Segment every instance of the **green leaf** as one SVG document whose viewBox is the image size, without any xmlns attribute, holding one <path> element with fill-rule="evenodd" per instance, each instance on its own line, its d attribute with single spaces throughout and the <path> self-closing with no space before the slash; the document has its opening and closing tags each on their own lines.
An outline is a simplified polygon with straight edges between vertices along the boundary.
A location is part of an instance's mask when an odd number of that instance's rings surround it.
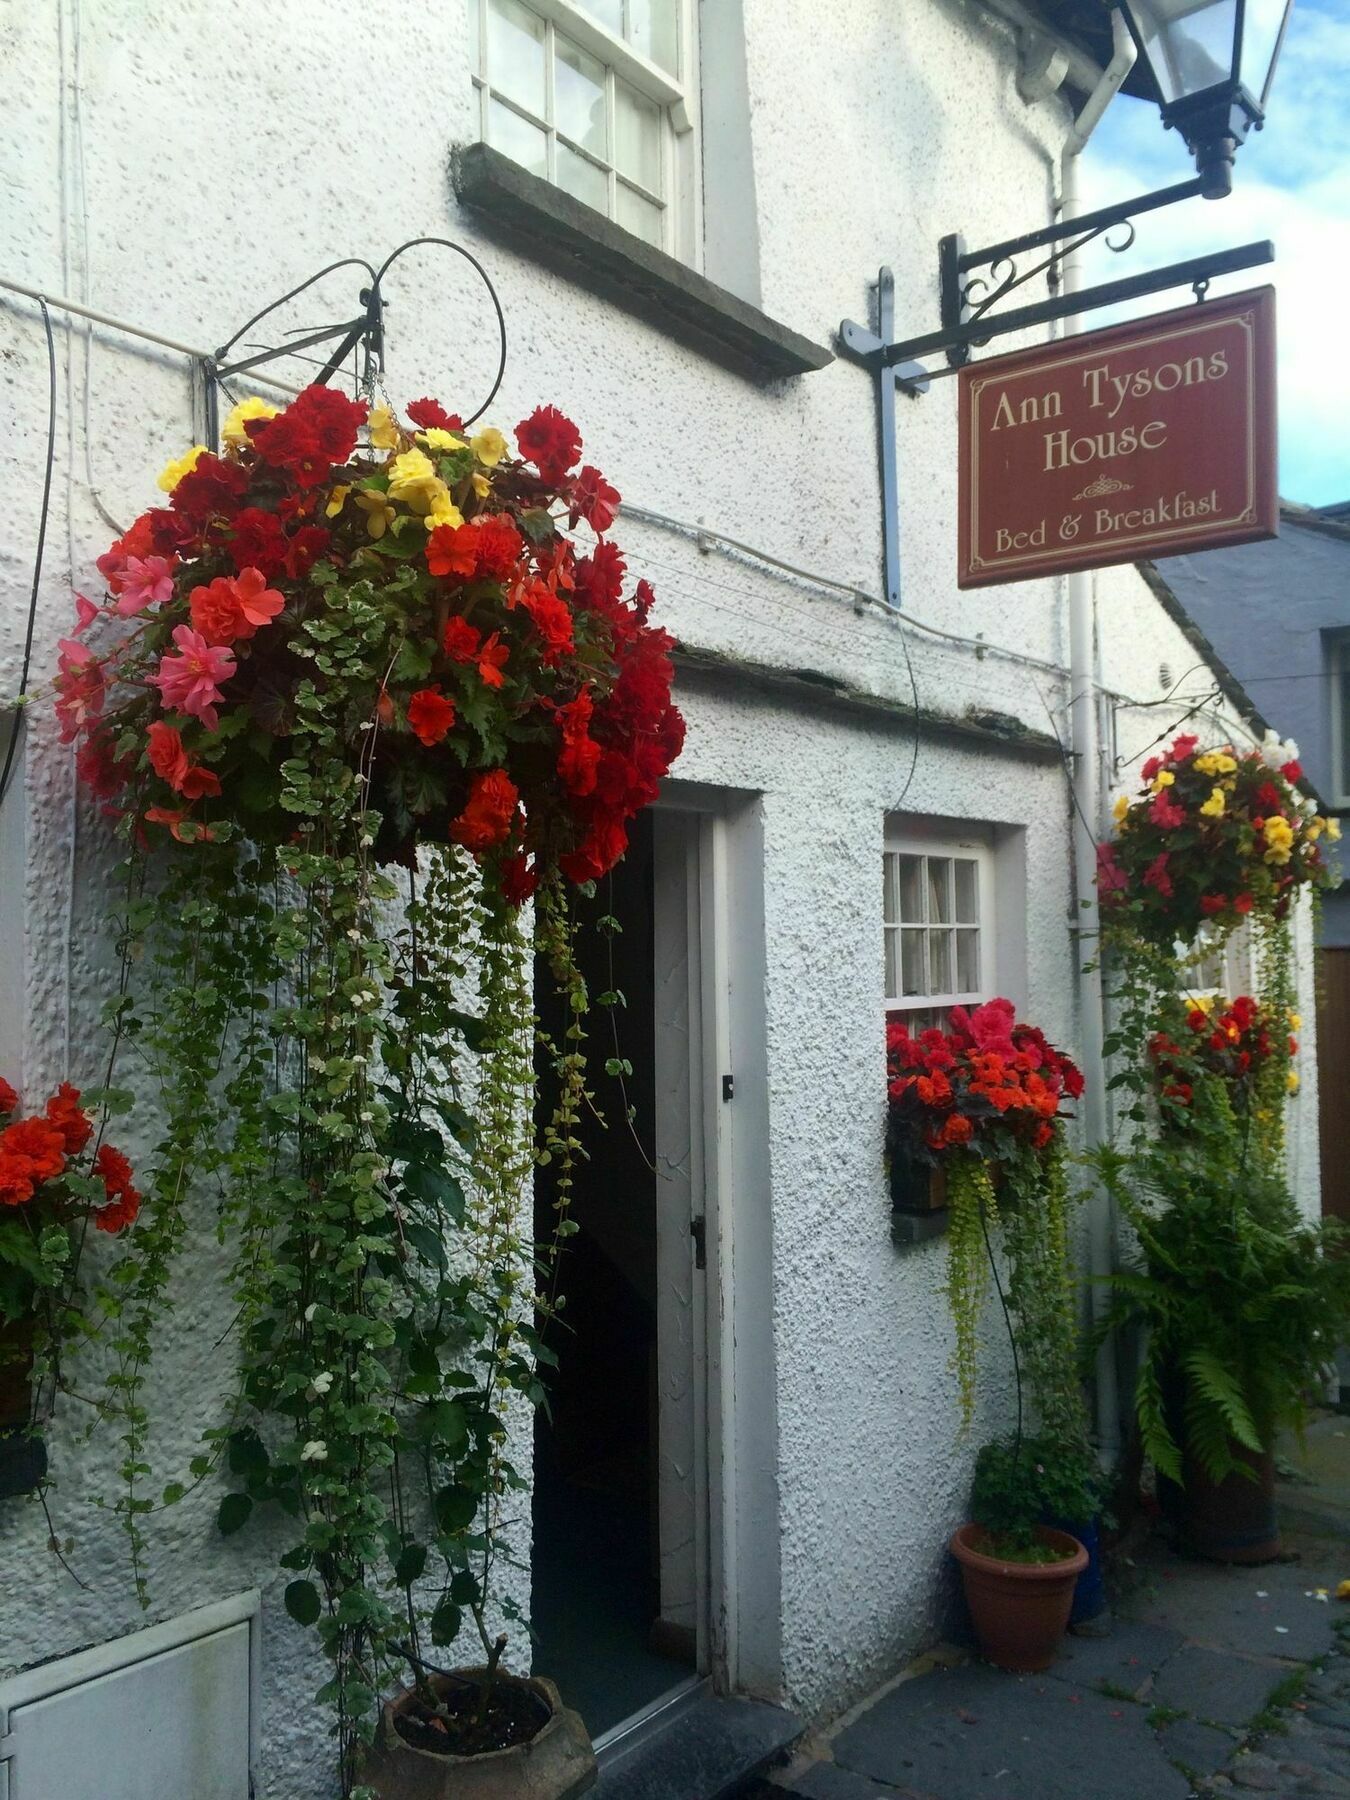
<svg viewBox="0 0 1350 1800">
<path fill-rule="evenodd" d="M 440 1489 L 435 1496 L 434 1507 L 437 1524 L 440 1531 L 449 1535 L 467 1530 L 476 1517 L 479 1509 L 479 1495 L 472 1489 L 459 1487 L 452 1484 Z"/>
<path fill-rule="evenodd" d="M 217 1517 L 218 1529 L 223 1536 L 233 1535 L 246 1523 L 253 1509 L 253 1501 L 247 1494 L 232 1493 L 225 1496 L 221 1501 Z"/>
<path fill-rule="evenodd" d="M 460 1183 L 441 1169 L 428 1164 L 409 1164 L 403 1172 L 403 1184 L 413 1194 L 427 1204 L 444 1211 L 456 1223 L 462 1223 L 465 1215 L 465 1197 Z"/>
<path fill-rule="evenodd" d="M 228 1440 L 228 1467 L 234 1474 L 266 1474 L 269 1466 L 268 1454 L 256 1430 L 246 1427 L 231 1434 Z"/>
<path fill-rule="evenodd" d="M 302 1577 L 289 1583 L 284 1592 L 284 1606 L 289 1615 L 303 1626 L 311 1626 L 316 1623 L 322 1610 L 319 1593 L 313 1582 Z"/>
<path fill-rule="evenodd" d="M 449 1600 L 443 1600 L 433 1612 L 430 1623 L 432 1642 L 439 1647 L 450 1645 L 458 1635 L 462 1622 L 462 1610 Z"/>
<path fill-rule="evenodd" d="M 425 1546 L 414 1542 L 403 1547 L 394 1562 L 394 1576 L 398 1586 L 407 1587 L 422 1576 L 427 1560 L 427 1551 Z"/>
</svg>

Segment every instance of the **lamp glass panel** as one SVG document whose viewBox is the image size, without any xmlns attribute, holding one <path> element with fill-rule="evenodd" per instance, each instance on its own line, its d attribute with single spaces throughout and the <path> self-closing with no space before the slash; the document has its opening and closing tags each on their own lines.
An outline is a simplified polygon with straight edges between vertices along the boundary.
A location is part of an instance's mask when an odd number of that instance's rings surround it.
<svg viewBox="0 0 1350 1800">
<path fill-rule="evenodd" d="M 1239 73 L 1244 86 L 1256 100 L 1263 102 L 1272 70 L 1272 60 L 1277 52 L 1284 20 L 1289 8 L 1289 0 L 1246 0 L 1240 68 Z"/>
<path fill-rule="evenodd" d="M 1145 55 L 1150 62 L 1164 105 L 1229 80 L 1233 72 L 1238 0 L 1133 0 L 1132 10 Z"/>
</svg>

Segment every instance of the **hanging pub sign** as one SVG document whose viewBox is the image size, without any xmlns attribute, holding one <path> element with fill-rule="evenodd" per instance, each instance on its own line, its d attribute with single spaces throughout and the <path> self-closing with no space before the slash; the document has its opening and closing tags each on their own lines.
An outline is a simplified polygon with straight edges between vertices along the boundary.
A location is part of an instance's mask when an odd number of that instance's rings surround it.
<svg viewBox="0 0 1350 1800">
<path fill-rule="evenodd" d="M 959 374 L 960 528 L 958 583 L 963 589 L 1270 538 L 1277 532 L 1274 289 L 1267 287 L 966 366 Z"/>
</svg>

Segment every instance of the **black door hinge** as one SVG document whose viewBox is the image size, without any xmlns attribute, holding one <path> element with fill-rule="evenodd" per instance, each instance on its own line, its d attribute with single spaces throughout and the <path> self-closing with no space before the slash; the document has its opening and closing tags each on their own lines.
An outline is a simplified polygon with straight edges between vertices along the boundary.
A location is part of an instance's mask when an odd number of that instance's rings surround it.
<svg viewBox="0 0 1350 1800">
<path fill-rule="evenodd" d="M 734 1099 L 734 1075 L 727 1073 L 722 1075 L 722 1098 L 725 1103 Z"/>
<path fill-rule="evenodd" d="M 700 1270 L 706 1270 L 707 1264 L 706 1219 L 705 1215 L 697 1215 L 690 1220 L 690 1233 L 694 1241 L 695 1253 L 695 1267 Z"/>
</svg>

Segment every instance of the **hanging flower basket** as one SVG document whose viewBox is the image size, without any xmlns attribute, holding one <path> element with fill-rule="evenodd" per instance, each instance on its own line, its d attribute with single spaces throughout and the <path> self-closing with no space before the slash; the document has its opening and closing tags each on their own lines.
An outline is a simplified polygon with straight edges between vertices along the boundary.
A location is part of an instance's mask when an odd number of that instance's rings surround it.
<svg viewBox="0 0 1350 1800">
<path fill-rule="evenodd" d="M 526 1479 L 510 1462 L 509 1409 L 538 1403 L 542 1386 L 580 1122 L 597 1111 L 585 1069 L 587 991 L 573 952 L 577 905 L 626 850 L 628 821 L 652 800 L 684 737 L 672 696 L 671 637 L 648 620 L 653 598 L 608 537 L 620 496 L 582 456 L 577 428 L 552 406 L 538 407 L 508 440 L 493 428 L 471 431 L 430 398 L 394 413 L 312 386 L 282 412 L 249 399 L 225 420 L 223 455 L 194 448 L 159 478 L 168 502 L 141 515 L 99 561 L 107 599 L 78 598 L 76 628 L 62 644 L 56 710 L 81 772 L 129 845 L 119 930 L 123 977 L 109 1011 L 115 1049 L 134 1037 L 163 1127 L 146 1179 L 146 1208 L 100 1301 L 114 1323 L 117 1370 L 105 1407 L 124 1443 L 122 1513 L 142 1594 L 149 1519 L 216 1472 L 229 1477 L 217 1524 L 230 1535 L 266 1506 L 292 1522 L 285 1608 L 318 1631 L 332 1660 L 343 1791 L 351 1792 L 383 1699 L 463 1632 L 492 1680 L 509 1676 L 488 1618 L 518 1618 L 500 1589 L 499 1530 Z M 204 1188 L 219 1208 L 208 1229 L 229 1247 L 238 1390 L 187 1470 L 152 1497 L 144 1383 L 182 1247 L 200 1230 Z M 554 1235 L 534 1243 L 528 1189 L 536 1159 L 552 1164 Z M 535 1019 L 534 977 L 558 988 L 564 1027 L 549 1039 Z M 535 1070 L 552 1068 L 558 1097 L 535 1139 Z"/>
<path fill-rule="evenodd" d="M 622 554 L 602 537 L 583 555 L 564 532 L 583 520 L 598 534 L 614 521 L 619 495 L 581 456 L 577 429 L 553 407 L 542 407 L 518 428 L 519 458 L 493 428 L 469 435 L 433 400 L 409 406 L 409 427 L 325 387 L 311 387 L 279 415 L 259 401 L 243 403 L 225 423 L 226 455 L 196 449 L 163 471 L 168 506 L 144 513 L 98 562 L 111 596 L 102 608 L 81 598 L 76 632 L 62 644 L 57 707 L 66 740 L 79 740 L 81 772 L 112 809 L 182 841 L 239 837 L 266 843 L 302 838 L 308 800 L 286 779 L 289 761 L 309 758 L 318 717 L 332 736 L 327 752 L 359 783 L 374 824 L 373 860 L 411 862 L 419 840 L 451 841 L 492 862 L 509 900 L 524 901 L 546 868 L 577 884 L 602 876 L 626 848 L 626 821 L 650 801 L 682 742 L 682 719 L 670 702 L 670 637 L 647 622 L 653 595 L 642 580 L 626 598 Z M 340 684 L 343 702 L 334 715 L 324 701 Z"/>
<path fill-rule="evenodd" d="M 1105 928 L 1132 933 L 1168 952 L 1178 942 L 1190 945 L 1205 925 L 1225 933 L 1252 912 L 1280 919 L 1299 889 L 1330 886 L 1336 879 L 1322 852 L 1321 839 L 1337 840 L 1340 827 L 1317 813 L 1315 801 L 1296 786 L 1302 776 L 1296 745 L 1269 735 L 1261 747 L 1240 753 L 1229 744 L 1201 752 L 1196 737 L 1183 733 L 1162 756 L 1149 759 L 1141 768 L 1141 791 L 1116 800 L 1116 837 L 1098 848 L 1097 888 Z"/>
</svg>

